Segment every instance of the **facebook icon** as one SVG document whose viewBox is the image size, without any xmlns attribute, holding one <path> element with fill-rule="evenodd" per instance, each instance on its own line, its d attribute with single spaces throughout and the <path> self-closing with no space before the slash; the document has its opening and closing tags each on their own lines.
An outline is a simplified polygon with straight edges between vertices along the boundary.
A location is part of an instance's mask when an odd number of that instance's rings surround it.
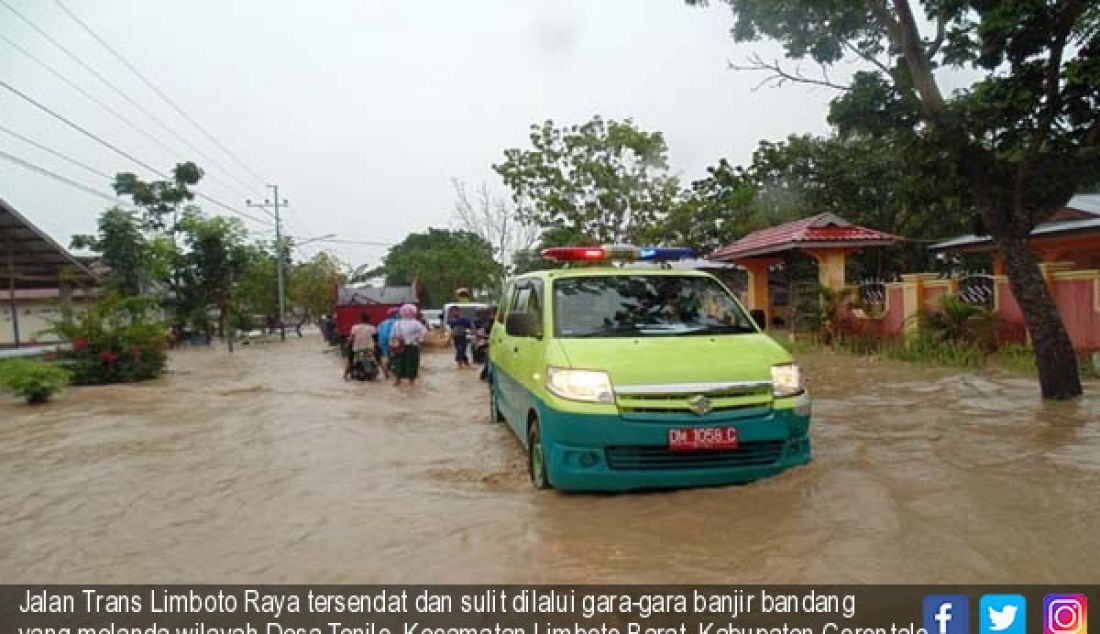
<svg viewBox="0 0 1100 634">
<path fill-rule="evenodd" d="M 924 598 L 923 605 L 923 627 L 927 634 L 969 634 L 969 604 L 968 597 L 964 595 L 929 595 Z"/>
</svg>

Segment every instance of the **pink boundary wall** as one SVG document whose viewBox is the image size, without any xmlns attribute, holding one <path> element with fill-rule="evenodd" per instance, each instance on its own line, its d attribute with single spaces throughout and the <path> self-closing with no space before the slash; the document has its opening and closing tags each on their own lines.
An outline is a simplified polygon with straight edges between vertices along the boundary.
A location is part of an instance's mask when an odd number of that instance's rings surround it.
<svg viewBox="0 0 1100 634">
<path fill-rule="evenodd" d="M 1100 270 L 1050 271 L 1049 279 L 1057 306 L 1075 349 L 1082 351 L 1100 351 Z M 861 330 L 884 336 L 896 336 L 905 332 L 910 323 L 906 319 L 918 312 L 919 307 L 906 306 L 907 286 L 911 296 L 918 297 L 922 307 L 934 309 L 938 298 L 951 290 L 950 285 L 937 281 L 908 281 L 887 284 L 885 311 L 880 319 L 854 319 L 862 324 Z M 996 276 L 994 308 L 1004 320 L 1003 338 L 1008 341 L 1026 341 L 1026 329 L 1022 313 L 1004 276 Z"/>
</svg>

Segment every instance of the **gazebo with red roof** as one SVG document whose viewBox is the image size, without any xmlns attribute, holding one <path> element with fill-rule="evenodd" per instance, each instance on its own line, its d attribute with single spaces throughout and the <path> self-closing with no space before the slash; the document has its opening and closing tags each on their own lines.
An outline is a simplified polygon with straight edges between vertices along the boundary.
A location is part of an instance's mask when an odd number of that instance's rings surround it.
<svg viewBox="0 0 1100 634">
<path fill-rule="evenodd" d="M 865 247 L 892 245 L 900 239 L 895 235 L 856 225 L 832 213 L 823 213 L 810 217 L 756 231 L 716 251 L 707 258 L 711 260 L 734 263 L 748 270 L 748 308 L 764 310 L 768 324 L 771 323 L 768 277 L 769 267 L 781 261 L 782 253 L 793 250 L 801 250 L 815 258 L 819 265 L 819 280 L 822 286 L 832 289 L 842 288 L 845 284 L 845 263 L 847 254 Z"/>
</svg>

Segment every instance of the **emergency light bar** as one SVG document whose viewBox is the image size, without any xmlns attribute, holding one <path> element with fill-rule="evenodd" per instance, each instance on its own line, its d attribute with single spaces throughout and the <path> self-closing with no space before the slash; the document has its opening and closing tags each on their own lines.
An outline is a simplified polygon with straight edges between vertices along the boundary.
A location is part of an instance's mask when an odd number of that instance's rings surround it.
<svg viewBox="0 0 1100 634">
<path fill-rule="evenodd" d="M 686 247 L 637 247 L 629 245 L 600 245 L 598 246 L 564 247 L 554 247 L 545 249 L 540 253 L 544 258 L 559 261 L 587 261 L 591 262 L 608 261 L 663 261 L 676 260 L 694 257 L 694 250 Z"/>
</svg>

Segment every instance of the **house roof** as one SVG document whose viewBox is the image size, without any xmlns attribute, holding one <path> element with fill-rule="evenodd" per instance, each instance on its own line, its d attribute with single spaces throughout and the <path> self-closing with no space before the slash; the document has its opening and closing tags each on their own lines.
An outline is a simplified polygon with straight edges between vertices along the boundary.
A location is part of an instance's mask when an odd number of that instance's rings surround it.
<svg viewBox="0 0 1100 634">
<path fill-rule="evenodd" d="M 1079 194 L 1072 197 L 1065 207 L 1085 212 L 1094 216 L 1100 217 L 1100 194 Z"/>
<path fill-rule="evenodd" d="M 1093 233 L 1100 234 L 1100 194 L 1075 195 L 1064 208 L 1083 212 L 1083 217 L 1066 220 L 1054 220 L 1039 224 L 1031 232 L 1031 237 L 1039 237 Z M 948 251 L 991 244 L 992 240 L 990 236 L 986 235 L 967 234 L 932 244 L 929 248 L 932 251 Z"/>
<path fill-rule="evenodd" d="M 87 282 L 93 282 L 98 278 L 87 267 L 4 200 L 0 198 L 0 279 L 5 280 L 9 279 L 8 251 L 11 247 L 11 275 L 17 288 L 48 288 L 58 286 L 63 270 L 70 266 L 77 276 Z"/>
<path fill-rule="evenodd" d="M 419 302 L 414 287 L 410 286 L 375 287 L 357 287 L 345 286 L 338 289 L 337 304 L 342 306 L 353 305 L 392 305 L 396 306 L 408 303 L 415 304 Z"/>
<path fill-rule="evenodd" d="M 895 235 L 856 225 L 832 213 L 825 213 L 780 225 L 758 230 L 714 252 L 708 259 L 726 261 L 762 256 L 800 248 L 831 248 L 881 246 L 891 245 L 900 239 Z"/>
</svg>

